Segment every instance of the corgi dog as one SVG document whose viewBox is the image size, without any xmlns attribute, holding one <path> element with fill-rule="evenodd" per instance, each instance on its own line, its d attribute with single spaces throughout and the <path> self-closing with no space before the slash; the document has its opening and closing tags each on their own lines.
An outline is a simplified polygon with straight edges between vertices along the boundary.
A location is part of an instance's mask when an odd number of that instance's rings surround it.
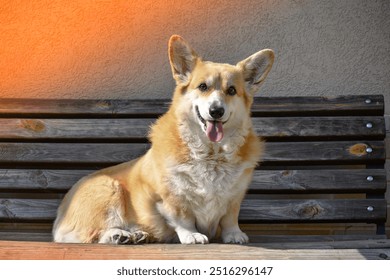
<svg viewBox="0 0 390 280">
<path fill-rule="evenodd" d="M 87 243 L 132 244 L 151 242 L 179 242 L 183 244 L 204 244 L 217 239 L 225 243 L 248 243 L 248 236 L 239 228 L 238 221 L 240 205 L 252 178 L 252 174 L 263 152 L 263 143 L 253 130 L 250 110 L 254 95 L 270 71 L 274 60 L 274 52 L 269 49 L 259 51 L 235 65 L 216 63 L 203 60 L 185 40 L 179 36 L 175 35 L 169 39 L 169 60 L 176 85 L 171 104 L 167 112 L 157 120 L 150 130 L 149 139 L 152 147 L 144 155 L 134 160 L 98 171 L 79 180 L 66 195 L 59 207 L 53 230 L 54 242 Z"/>
</svg>

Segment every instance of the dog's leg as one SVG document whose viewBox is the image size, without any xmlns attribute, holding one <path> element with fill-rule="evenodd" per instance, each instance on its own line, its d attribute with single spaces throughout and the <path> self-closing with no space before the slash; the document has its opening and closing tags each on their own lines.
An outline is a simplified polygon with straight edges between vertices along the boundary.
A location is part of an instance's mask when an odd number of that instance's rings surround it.
<svg viewBox="0 0 390 280">
<path fill-rule="evenodd" d="M 178 236 L 181 243 L 184 244 L 205 244 L 209 243 L 208 237 L 205 235 L 198 232 L 197 231 L 194 225 L 194 222 L 190 221 L 180 220 L 182 221 L 176 221 L 176 225 L 175 228 L 174 228 Z"/>
<path fill-rule="evenodd" d="M 173 214 L 175 211 L 168 211 L 164 208 L 163 203 L 157 203 L 157 208 L 161 215 L 165 218 L 168 223 L 176 232 L 181 244 L 205 244 L 209 243 L 208 237 L 205 235 L 198 232 L 195 226 L 195 218 L 190 216 L 177 215 Z"/>
<path fill-rule="evenodd" d="M 221 230 L 221 235 L 223 243 L 236 243 L 241 244 L 248 243 L 249 239 L 247 235 L 240 230 L 238 223 L 238 219 L 240 208 L 241 203 L 245 195 L 247 187 L 251 181 L 252 177 L 253 170 L 247 169 L 240 177 L 237 182 L 236 190 L 240 187 L 242 190 L 241 194 L 238 194 L 233 201 L 229 204 L 227 208 L 227 212 L 222 218 L 220 222 Z"/>
<path fill-rule="evenodd" d="M 240 208 L 240 202 L 235 202 L 237 203 L 232 204 L 228 213 L 224 216 L 222 218 L 220 223 L 222 232 L 221 231 L 221 235 L 223 243 L 234 243 L 241 244 L 248 243 L 249 239 L 247 235 L 243 232 L 241 230 L 239 227 L 238 222 L 238 216 Z"/>
<path fill-rule="evenodd" d="M 80 243 L 82 242 L 76 233 L 70 230 L 65 230 L 61 228 L 61 229 L 55 231 L 54 234 L 53 238 L 54 242 L 69 243 Z"/>
</svg>

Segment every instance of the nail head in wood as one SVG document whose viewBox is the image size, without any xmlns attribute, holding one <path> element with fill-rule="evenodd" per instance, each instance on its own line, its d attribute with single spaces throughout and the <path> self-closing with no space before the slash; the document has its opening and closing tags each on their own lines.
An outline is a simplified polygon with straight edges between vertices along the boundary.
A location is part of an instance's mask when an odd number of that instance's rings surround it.
<svg viewBox="0 0 390 280">
<path fill-rule="evenodd" d="M 367 176 L 366 180 L 367 178 L 367 181 L 371 181 L 370 182 L 374 180 L 373 176 Z"/>
<path fill-rule="evenodd" d="M 373 124 L 371 123 L 367 123 L 366 126 L 368 128 L 372 128 L 373 126 Z"/>
</svg>

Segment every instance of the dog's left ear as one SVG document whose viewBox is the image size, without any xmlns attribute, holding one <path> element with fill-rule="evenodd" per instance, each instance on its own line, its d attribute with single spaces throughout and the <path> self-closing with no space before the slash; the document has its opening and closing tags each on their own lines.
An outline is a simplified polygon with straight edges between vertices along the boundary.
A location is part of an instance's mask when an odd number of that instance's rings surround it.
<svg viewBox="0 0 390 280">
<path fill-rule="evenodd" d="M 238 63 L 237 66 L 240 67 L 243 72 L 247 92 L 254 95 L 267 76 L 271 69 L 274 61 L 274 54 L 273 50 L 269 49 L 265 49 L 258 52 Z"/>
<path fill-rule="evenodd" d="M 183 38 L 177 35 L 173 35 L 169 41 L 169 58 L 171 66 L 173 76 L 177 83 L 178 84 L 187 85 L 190 81 L 191 73 L 194 69 L 197 61 L 199 57 L 195 51 L 191 47 Z"/>
</svg>

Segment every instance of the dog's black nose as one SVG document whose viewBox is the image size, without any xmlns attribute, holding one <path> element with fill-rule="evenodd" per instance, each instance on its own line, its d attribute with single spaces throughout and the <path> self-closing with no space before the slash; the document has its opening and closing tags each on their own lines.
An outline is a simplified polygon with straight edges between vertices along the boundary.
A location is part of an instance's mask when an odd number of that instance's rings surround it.
<svg viewBox="0 0 390 280">
<path fill-rule="evenodd" d="M 225 111 L 223 107 L 215 106 L 211 106 L 209 109 L 209 113 L 212 118 L 216 119 L 220 119 L 224 115 Z"/>
</svg>

